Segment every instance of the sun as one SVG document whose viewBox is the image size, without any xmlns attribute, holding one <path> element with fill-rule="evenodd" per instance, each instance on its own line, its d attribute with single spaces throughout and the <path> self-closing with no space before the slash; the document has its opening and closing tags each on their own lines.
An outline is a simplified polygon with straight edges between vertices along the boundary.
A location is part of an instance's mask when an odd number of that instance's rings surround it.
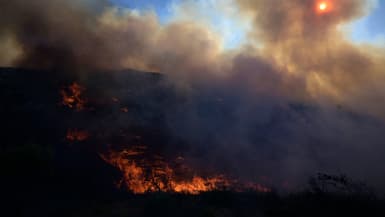
<svg viewBox="0 0 385 217">
<path fill-rule="evenodd" d="M 316 9 L 318 13 L 322 14 L 331 12 L 333 8 L 332 2 L 328 0 L 324 0 L 322 1 L 315 1 L 317 2 L 316 5 Z"/>
<path fill-rule="evenodd" d="M 327 10 L 328 6 L 329 5 L 325 2 L 321 2 L 319 5 L 319 10 L 323 11 Z"/>
</svg>

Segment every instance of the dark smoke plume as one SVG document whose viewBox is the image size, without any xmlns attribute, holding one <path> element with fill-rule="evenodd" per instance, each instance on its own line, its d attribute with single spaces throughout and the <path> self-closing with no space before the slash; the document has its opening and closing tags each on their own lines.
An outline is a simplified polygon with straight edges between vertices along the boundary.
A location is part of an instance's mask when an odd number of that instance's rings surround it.
<svg viewBox="0 0 385 217">
<path fill-rule="evenodd" d="M 371 0 L 347 0 L 331 1 L 331 10 L 327 13 L 317 13 L 317 0 L 236 0 L 233 4 L 242 9 L 243 15 L 254 20 L 247 44 L 229 52 L 220 47 L 220 36 L 202 23 L 175 19 L 163 26 L 153 12 L 138 14 L 128 10 L 118 10 L 106 1 L 44 0 L 0 0 L 0 64 L 23 67 L 75 72 L 131 68 L 155 71 L 166 74 L 172 84 L 178 87 L 185 100 L 166 114 L 170 132 L 188 144 L 195 163 L 202 167 L 211 167 L 250 179 L 270 176 L 275 184 L 290 183 L 294 186 L 306 177 L 317 171 L 346 172 L 354 177 L 365 178 L 376 186 L 384 187 L 385 177 L 381 163 L 384 155 L 385 109 L 385 52 L 383 48 L 372 45 L 357 45 L 347 39 L 340 26 L 369 13 Z"/>
</svg>

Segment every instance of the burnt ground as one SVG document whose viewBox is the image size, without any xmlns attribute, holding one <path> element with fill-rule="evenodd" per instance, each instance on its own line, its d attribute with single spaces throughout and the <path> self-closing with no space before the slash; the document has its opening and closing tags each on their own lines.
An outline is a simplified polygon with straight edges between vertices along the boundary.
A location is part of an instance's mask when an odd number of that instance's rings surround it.
<svg viewBox="0 0 385 217">
<path fill-rule="evenodd" d="M 91 216 L 97 217 L 106 216 L 163 216 L 167 217 L 176 216 L 185 216 L 190 217 L 203 216 L 216 216 L 220 217 L 233 216 L 245 217 L 254 216 L 339 216 L 383 216 L 384 212 L 383 205 L 385 201 L 364 199 L 359 197 L 342 197 L 327 195 L 297 194 L 289 196 L 281 197 L 274 194 L 262 195 L 254 193 L 249 193 L 237 194 L 229 192 L 209 192 L 197 196 L 185 195 L 161 194 L 154 194 L 138 196 L 127 195 L 113 198 L 97 199 L 58 199 L 44 198 L 46 199 L 26 198 L 11 201 L 13 206 L 6 206 L 7 216 L 80 216 L 78 217 Z"/>
<path fill-rule="evenodd" d="M 0 95 L 1 103 L 0 110 L 1 126 L 0 167 L 1 175 L 0 184 L 1 216 L 163 216 L 307 216 L 385 216 L 385 203 L 381 196 L 365 192 L 343 193 L 337 192 L 315 191 L 310 188 L 300 192 L 289 194 L 246 192 L 248 193 L 220 192 L 209 192 L 198 195 L 184 195 L 161 193 L 142 195 L 133 195 L 117 189 L 114 183 L 121 175 L 117 169 L 104 162 L 97 153 L 113 147 L 118 149 L 121 144 L 134 143 L 140 138 L 140 143 L 153 144 L 152 151 L 157 152 L 162 149 L 164 156 L 174 156 L 185 148 L 173 144 L 182 142 L 166 133 L 167 127 L 164 123 L 164 113 L 171 105 L 185 100 L 182 96 L 178 95 L 170 84 L 157 74 L 132 71 L 104 73 L 85 74 L 81 76 L 67 75 L 60 73 L 7 68 L 1 68 L 0 73 Z M 73 83 L 75 80 L 86 87 L 84 97 L 88 100 L 86 108 L 82 111 L 75 111 L 62 105 L 61 89 Z M 86 129 L 91 135 L 87 141 L 83 142 L 76 141 L 68 142 L 65 137 L 69 128 Z M 128 108 L 129 112 L 122 112 L 122 108 Z M 160 144 L 169 144 L 165 148 Z"/>
</svg>

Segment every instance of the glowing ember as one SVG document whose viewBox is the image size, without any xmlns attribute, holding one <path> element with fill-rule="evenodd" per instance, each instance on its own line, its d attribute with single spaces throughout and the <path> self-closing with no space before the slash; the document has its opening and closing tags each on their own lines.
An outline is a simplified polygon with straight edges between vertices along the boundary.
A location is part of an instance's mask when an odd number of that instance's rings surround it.
<svg viewBox="0 0 385 217">
<path fill-rule="evenodd" d="M 83 131 L 75 129 L 69 129 L 67 132 L 66 139 L 69 141 L 75 142 L 76 141 L 84 141 L 88 139 L 89 137 L 89 133 L 87 131 Z"/>
<path fill-rule="evenodd" d="M 80 111 L 84 109 L 86 102 L 86 100 L 82 98 L 82 94 L 85 90 L 85 88 L 79 85 L 79 84 L 75 82 L 67 88 L 63 88 L 60 93 L 61 93 L 62 97 L 62 105 L 67 106 L 67 107 L 77 109 L 75 110 Z"/>
<path fill-rule="evenodd" d="M 170 192 L 192 194 L 197 194 L 204 192 L 219 190 L 231 190 L 240 192 L 248 190 L 262 192 L 270 192 L 270 189 L 255 183 L 239 183 L 238 181 L 229 179 L 222 175 L 216 175 L 209 177 L 202 177 L 197 175 L 189 176 L 177 172 L 168 164 L 160 158 L 150 161 L 143 159 L 145 148 L 141 147 L 136 147 L 132 149 L 119 152 L 111 152 L 107 155 L 100 155 L 107 162 L 117 167 L 122 172 L 123 176 L 121 180 L 116 184 L 120 188 L 124 188 L 136 194 L 141 194 L 151 192 Z M 179 161 L 182 157 L 177 157 Z"/>
</svg>

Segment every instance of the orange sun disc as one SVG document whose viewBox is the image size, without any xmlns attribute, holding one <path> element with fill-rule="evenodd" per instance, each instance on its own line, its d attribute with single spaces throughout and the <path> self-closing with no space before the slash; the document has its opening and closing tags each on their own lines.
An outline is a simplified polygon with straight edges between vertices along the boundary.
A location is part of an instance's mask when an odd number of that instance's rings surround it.
<svg viewBox="0 0 385 217">
<path fill-rule="evenodd" d="M 319 4 L 319 9 L 322 11 L 326 10 L 328 7 L 328 5 L 324 2 Z"/>
</svg>

